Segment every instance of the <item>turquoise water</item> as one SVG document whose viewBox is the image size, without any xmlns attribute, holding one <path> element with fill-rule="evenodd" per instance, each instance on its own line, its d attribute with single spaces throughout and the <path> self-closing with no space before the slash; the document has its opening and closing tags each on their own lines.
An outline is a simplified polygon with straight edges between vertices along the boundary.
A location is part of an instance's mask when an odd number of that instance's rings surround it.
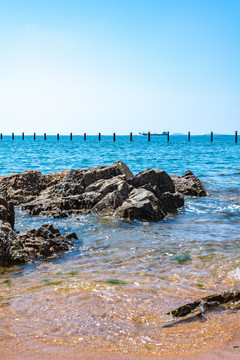
<svg viewBox="0 0 240 360">
<path fill-rule="evenodd" d="M 51 222 L 64 233 L 76 231 L 79 238 L 68 252 L 46 261 L 39 260 L 31 264 L 0 269 L 0 294 L 9 301 L 9 313 L 18 313 L 19 323 L 11 326 L 11 315 L 6 316 L 6 332 L 10 331 L 20 338 L 26 336 L 25 328 L 41 340 L 47 334 L 49 342 L 57 340 L 73 345 L 80 338 L 84 339 L 85 345 L 109 346 L 109 335 L 113 346 L 119 347 L 119 336 L 127 351 L 139 351 L 139 342 L 143 347 L 141 351 L 149 351 L 144 344 L 151 344 L 153 353 L 158 353 L 158 343 L 163 343 L 170 352 L 173 346 L 170 334 L 160 333 L 155 325 L 137 331 L 131 318 L 149 317 L 163 313 L 190 300 L 234 287 L 239 288 L 240 274 L 240 146 L 234 142 L 234 136 L 214 136 L 214 141 L 210 143 L 210 136 L 192 136 L 189 143 L 186 136 L 171 136 L 168 143 L 166 137 L 152 137 L 149 143 L 146 137 L 135 136 L 131 143 L 128 136 L 117 136 L 114 143 L 111 136 L 103 136 L 99 143 L 97 136 L 88 136 L 86 141 L 76 135 L 71 142 L 68 137 L 61 136 L 58 142 L 55 137 L 48 136 L 46 142 L 41 136 L 35 141 L 30 137 L 15 137 L 14 141 L 9 137 L 0 141 L 0 174 L 4 175 L 29 169 L 38 170 L 44 173 L 110 164 L 118 160 L 124 161 L 135 174 L 150 167 L 159 168 L 170 174 L 175 173 L 180 175 L 190 169 L 204 183 L 209 195 L 205 198 L 186 197 L 184 206 L 177 215 L 172 215 L 157 223 L 137 222 L 121 222 L 111 218 L 103 218 L 90 215 L 74 216 L 67 219 L 46 219 L 39 217 L 31 217 L 16 209 L 16 230 L 21 232 Z M 219 332 L 226 333 L 234 328 L 234 320 L 218 314 L 214 319 L 214 327 L 210 320 L 204 325 L 191 325 L 191 331 L 195 331 L 199 348 L 209 341 L 210 336 L 215 342 L 220 341 Z M 62 330 L 58 333 L 52 333 L 50 324 L 56 320 L 53 308 L 61 312 L 61 316 L 57 321 Z M 126 286 L 108 284 L 109 278 L 126 282 Z M 100 308 L 103 315 L 107 313 L 105 325 L 101 326 Z M 35 308 L 45 312 L 46 316 L 37 316 Z M 236 327 L 240 324 L 239 315 L 235 314 Z M 29 325 L 29 320 L 35 316 L 35 325 Z M 81 322 L 76 312 L 76 308 L 81 314 Z M 60 303 L 65 303 L 65 312 L 61 307 Z M 51 285 L 46 287 L 46 278 Z M 181 338 L 184 344 L 186 334 Z M 76 327 L 79 332 L 76 339 Z M 189 339 L 189 346 L 194 344 Z"/>
</svg>

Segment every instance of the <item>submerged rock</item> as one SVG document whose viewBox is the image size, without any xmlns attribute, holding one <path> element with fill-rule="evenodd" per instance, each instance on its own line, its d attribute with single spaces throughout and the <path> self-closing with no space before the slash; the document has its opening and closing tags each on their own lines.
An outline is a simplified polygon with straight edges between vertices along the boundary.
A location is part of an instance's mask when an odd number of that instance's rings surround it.
<svg viewBox="0 0 240 360">
<path fill-rule="evenodd" d="M 186 304 L 165 314 L 166 315 L 171 316 L 176 319 L 186 317 L 190 315 L 200 315 L 207 310 L 215 308 L 225 304 L 232 303 L 238 303 L 240 300 L 240 291 L 234 290 L 230 291 L 229 291 L 218 294 L 211 295 L 195 301 L 191 303 Z"/>
<path fill-rule="evenodd" d="M 207 196 L 206 190 L 205 190 L 203 185 L 200 180 L 196 177 L 194 175 L 190 170 L 186 171 L 184 175 L 180 176 L 176 175 L 171 175 L 171 178 L 174 184 L 177 191 L 185 195 L 189 195 L 201 197 Z"/>
<path fill-rule="evenodd" d="M 37 230 L 35 229 L 29 231 L 25 234 L 19 234 L 13 230 L 14 222 L 14 208 L 12 203 L 0 197 L 0 265 L 8 265 L 24 263 L 29 261 L 31 257 L 46 257 L 53 256 L 55 253 L 68 250 L 72 245 L 71 239 L 77 239 L 76 233 L 72 233 L 65 236 L 61 235 L 58 229 L 56 229 L 51 225 L 44 225 Z"/>
<path fill-rule="evenodd" d="M 74 244 L 69 240 L 73 239 L 77 239 L 76 233 L 72 233 L 66 236 L 61 235 L 58 229 L 55 228 L 51 225 L 43 225 L 38 229 L 33 229 L 29 231 L 25 234 L 19 235 L 24 248 L 30 255 L 32 257 L 48 257 L 52 256 L 57 253 L 62 251 L 66 251 Z"/>
</svg>

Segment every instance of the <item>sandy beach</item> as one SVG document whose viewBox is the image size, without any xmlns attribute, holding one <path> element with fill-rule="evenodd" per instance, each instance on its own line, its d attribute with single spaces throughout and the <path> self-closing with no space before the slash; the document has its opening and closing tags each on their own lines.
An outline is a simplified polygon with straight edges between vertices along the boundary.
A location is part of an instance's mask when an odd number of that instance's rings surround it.
<svg viewBox="0 0 240 360">
<path fill-rule="evenodd" d="M 223 343 L 216 344 L 216 347 L 210 348 L 203 352 L 199 351 L 185 354 L 162 356 L 159 354 L 158 356 L 146 355 L 122 354 L 124 353 L 99 352 L 98 349 L 91 350 L 83 349 L 73 349 L 70 347 L 64 346 L 46 347 L 38 346 L 30 347 L 34 344 L 29 344 L 29 341 L 19 341 L 16 339 L 6 339 L 1 341 L 1 349 L 0 360 L 28 360 L 32 359 L 41 360 L 49 360 L 53 359 L 60 360 L 75 360 L 79 359 L 84 360 L 145 360 L 154 360 L 189 360 L 193 358 L 196 360 L 205 360 L 209 359 L 214 360 L 236 360 L 240 358 L 240 329 L 233 334 L 231 339 Z"/>
</svg>

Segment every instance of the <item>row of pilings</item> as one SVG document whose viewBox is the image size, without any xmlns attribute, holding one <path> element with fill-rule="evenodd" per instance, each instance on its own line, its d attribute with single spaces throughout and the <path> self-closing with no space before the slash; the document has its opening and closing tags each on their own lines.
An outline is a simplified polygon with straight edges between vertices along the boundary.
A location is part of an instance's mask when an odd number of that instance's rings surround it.
<svg viewBox="0 0 240 360">
<path fill-rule="evenodd" d="M 167 138 L 167 141 L 170 141 L 170 137 L 169 132 L 168 132 L 163 135 L 162 133 L 161 135 Z M 234 135 L 235 141 L 236 144 L 238 141 L 238 134 L 236 130 Z M 147 136 L 148 141 L 151 141 L 151 133 L 150 131 L 146 134 Z M 130 134 L 130 138 L 129 138 L 132 143 L 133 140 L 133 135 L 131 131 Z M 189 142 L 191 139 L 191 135 L 189 131 L 187 136 Z M 210 141 L 213 142 L 213 132 L 211 132 L 210 137 Z M 86 142 L 87 136 L 87 135 L 85 132 L 83 135 L 83 138 Z M 116 139 L 116 133 L 113 133 L 113 140 L 115 143 Z M 101 138 L 102 136 L 100 132 L 98 135 L 98 140 L 101 141 Z M 73 135 L 74 134 L 70 133 L 70 141 L 74 140 L 73 139 Z M 45 141 L 46 139 L 47 141 L 47 135 L 45 132 L 43 136 Z M 13 132 L 12 134 L 12 140 L 16 139 L 15 138 L 15 134 Z M 23 131 L 22 136 L 22 140 L 26 139 L 25 138 L 25 135 Z M 36 133 L 34 133 L 33 136 L 33 140 L 36 140 Z M 58 132 L 57 135 L 57 140 L 60 140 L 60 136 Z M 3 135 L 1 132 L 0 137 L 0 139 L 3 140 Z"/>
</svg>

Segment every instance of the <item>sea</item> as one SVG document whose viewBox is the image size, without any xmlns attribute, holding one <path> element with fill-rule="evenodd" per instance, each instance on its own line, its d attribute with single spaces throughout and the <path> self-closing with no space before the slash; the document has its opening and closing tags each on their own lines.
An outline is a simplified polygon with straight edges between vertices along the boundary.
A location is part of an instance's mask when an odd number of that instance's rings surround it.
<svg viewBox="0 0 240 360">
<path fill-rule="evenodd" d="M 202 318 L 194 317 L 184 320 L 176 320 L 164 314 L 182 305 L 209 295 L 232 289 L 240 290 L 240 147 L 232 135 L 215 135 L 211 143 L 210 135 L 192 136 L 189 142 L 187 136 L 171 136 L 168 142 L 166 136 L 152 136 L 150 143 L 146 136 L 134 136 L 131 143 L 128 136 L 116 136 L 115 143 L 112 136 L 102 136 L 100 142 L 97 136 L 88 136 L 84 142 L 83 136 L 74 136 L 71 142 L 69 136 L 60 136 L 60 140 L 55 136 L 38 136 L 34 142 L 33 136 L 15 136 L 14 140 L 9 136 L 4 136 L 0 143 L 0 176 L 27 170 L 38 170 L 45 174 L 65 169 L 84 168 L 110 164 L 121 159 L 135 174 L 148 168 L 158 168 L 168 173 L 182 175 L 189 169 L 201 180 L 209 195 L 203 198 L 185 197 L 185 205 L 175 214 L 170 214 L 162 221 L 154 223 L 138 221 L 126 222 L 110 217 L 99 217 L 95 215 L 80 215 L 62 219 L 52 219 L 30 216 L 16 208 L 15 230 L 21 233 L 50 222 L 64 234 L 75 231 L 78 237 L 71 249 L 67 252 L 46 260 L 38 260 L 28 264 L 0 268 L 0 339 L 10 346 L 16 342 L 20 348 L 27 342 L 28 349 L 36 350 L 42 348 L 46 351 L 55 348 L 64 351 L 80 351 L 84 349 L 95 352 L 135 354 L 143 356 L 182 355 L 206 350 L 229 340 L 240 327 L 240 310 L 230 306 L 206 312 Z"/>
</svg>

